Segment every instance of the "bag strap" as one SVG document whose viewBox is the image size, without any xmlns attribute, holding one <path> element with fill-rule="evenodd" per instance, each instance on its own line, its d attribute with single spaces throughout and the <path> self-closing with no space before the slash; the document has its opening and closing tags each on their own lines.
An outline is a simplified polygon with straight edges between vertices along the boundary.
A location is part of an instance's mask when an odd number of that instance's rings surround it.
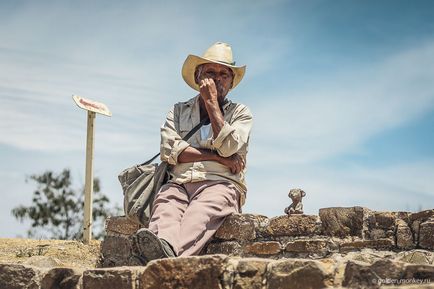
<svg viewBox="0 0 434 289">
<path fill-rule="evenodd" d="M 182 140 L 185 141 L 189 140 L 191 137 L 192 136 L 210 119 L 207 117 L 206 117 L 198 124 L 183 137 Z M 161 153 L 158 153 L 150 159 L 141 165 L 147 165 L 154 161 L 160 154 Z"/>
<path fill-rule="evenodd" d="M 207 117 L 204 119 L 190 131 L 185 136 L 182 140 L 185 141 L 189 140 L 193 134 L 194 135 L 208 120 L 209 122 L 209 117 Z M 139 165 L 147 165 L 154 161 L 160 154 L 161 153 L 158 153 L 150 159 L 144 163 Z M 232 104 L 231 103 L 226 97 L 223 104 L 224 105 L 228 103 Z M 179 110 L 179 107 L 178 109 L 176 104 L 174 108 Z M 179 112 L 178 113 L 179 115 Z"/>
</svg>

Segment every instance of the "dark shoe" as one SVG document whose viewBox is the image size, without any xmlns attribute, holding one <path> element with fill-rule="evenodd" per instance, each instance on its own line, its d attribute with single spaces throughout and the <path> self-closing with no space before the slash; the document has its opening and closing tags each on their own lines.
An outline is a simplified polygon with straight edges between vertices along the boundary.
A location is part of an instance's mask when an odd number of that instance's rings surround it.
<svg viewBox="0 0 434 289">
<path fill-rule="evenodd" d="M 152 260 L 160 259 L 165 258 L 172 257 L 176 257 L 176 255 L 173 251 L 169 243 L 165 240 L 161 239 L 148 229 L 143 228 L 143 229 L 138 230 L 136 234 L 132 236 L 133 255 L 142 260 L 144 264 Z"/>
</svg>

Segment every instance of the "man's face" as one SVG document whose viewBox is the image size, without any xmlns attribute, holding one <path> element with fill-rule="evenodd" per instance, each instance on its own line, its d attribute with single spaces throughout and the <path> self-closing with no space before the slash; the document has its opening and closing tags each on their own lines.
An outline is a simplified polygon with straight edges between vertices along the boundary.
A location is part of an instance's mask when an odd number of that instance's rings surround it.
<svg viewBox="0 0 434 289">
<path fill-rule="evenodd" d="M 232 86 L 233 82 L 233 73 L 231 69 L 223 65 L 214 63 L 207 63 L 202 65 L 201 72 L 199 76 L 199 80 L 207 78 L 213 79 L 216 86 L 219 101 L 223 100 L 229 91 Z"/>
</svg>

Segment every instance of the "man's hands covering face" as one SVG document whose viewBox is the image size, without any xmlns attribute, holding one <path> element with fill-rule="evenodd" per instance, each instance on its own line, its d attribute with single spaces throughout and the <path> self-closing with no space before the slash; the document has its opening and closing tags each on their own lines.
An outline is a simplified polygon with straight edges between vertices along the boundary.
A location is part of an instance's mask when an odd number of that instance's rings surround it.
<svg viewBox="0 0 434 289">
<path fill-rule="evenodd" d="M 218 102 L 218 93 L 216 85 L 213 79 L 211 78 L 205 78 L 200 81 L 200 94 L 202 98 L 205 102 L 209 101 L 214 102 Z"/>
</svg>

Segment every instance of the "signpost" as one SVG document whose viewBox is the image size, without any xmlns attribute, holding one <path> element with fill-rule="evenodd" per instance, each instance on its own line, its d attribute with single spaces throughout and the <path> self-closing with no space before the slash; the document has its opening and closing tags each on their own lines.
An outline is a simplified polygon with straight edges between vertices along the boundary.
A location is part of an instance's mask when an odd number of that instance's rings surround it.
<svg viewBox="0 0 434 289">
<path fill-rule="evenodd" d="M 73 99 L 78 106 L 79 107 L 87 111 L 87 130 L 86 153 L 85 187 L 84 213 L 83 236 L 83 240 L 85 244 L 89 244 L 91 239 L 92 225 L 92 207 L 93 199 L 92 201 L 93 187 L 93 167 L 94 145 L 94 124 L 95 118 L 97 113 L 111 117 L 113 115 L 105 104 L 86 99 L 76 95 L 73 95 Z"/>
</svg>

